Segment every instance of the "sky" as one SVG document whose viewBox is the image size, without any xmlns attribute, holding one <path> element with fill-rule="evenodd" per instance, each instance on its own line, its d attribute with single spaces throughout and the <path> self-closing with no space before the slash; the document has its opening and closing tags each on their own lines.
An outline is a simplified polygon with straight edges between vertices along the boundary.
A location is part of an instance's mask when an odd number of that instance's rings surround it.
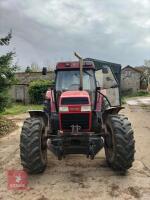
<svg viewBox="0 0 150 200">
<path fill-rule="evenodd" d="M 15 61 L 24 68 L 34 62 L 41 66 L 53 65 L 59 61 L 72 60 L 76 59 L 73 55 L 74 50 L 75 51 L 79 52 L 84 58 L 89 57 L 122 64 L 123 66 L 130 65 L 135 66 L 142 65 L 145 59 L 150 59 L 150 0 L 77 0 L 21 0 L 0 0 L 0 37 L 7 35 L 10 29 L 12 29 L 13 38 L 9 47 L 0 46 L 0 55 L 10 50 L 14 50 L 16 52 Z"/>
</svg>

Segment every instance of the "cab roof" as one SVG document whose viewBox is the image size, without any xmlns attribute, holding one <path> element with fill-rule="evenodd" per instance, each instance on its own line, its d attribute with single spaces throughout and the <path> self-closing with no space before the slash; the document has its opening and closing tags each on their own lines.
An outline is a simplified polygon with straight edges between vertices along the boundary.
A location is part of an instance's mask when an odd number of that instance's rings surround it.
<svg viewBox="0 0 150 200">
<path fill-rule="evenodd" d="M 63 70 L 75 69 L 79 69 L 80 68 L 80 64 L 79 61 L 67 61 L 65 62 L 61 62 L 57 63 L 56 68 L 56 70 L 62 70 L 65 69 Z M 95 69 L 95 66 L 93 61 L 84 61 L 83 64 L 83 68 Z"/>
</svg>

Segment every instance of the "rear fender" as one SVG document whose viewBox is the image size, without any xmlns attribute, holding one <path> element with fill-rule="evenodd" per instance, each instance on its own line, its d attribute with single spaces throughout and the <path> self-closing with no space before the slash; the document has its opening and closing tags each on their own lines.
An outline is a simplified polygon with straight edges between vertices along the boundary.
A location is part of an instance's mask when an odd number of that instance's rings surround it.
<svg viewBox="0 0 150 200">
<path fill-rule="evenodd" d="M 116 106 L 118 107 L 111 107 L 105 110 L 102 115 L 103 119 L 105 120 L 109 114 L 118 114 L 119 111 L 125 108 L 121 106 Z"/>
<path fill-rule="evenodd" d="M 45 125 L 48 126 L 49 124 L 49 117 L 47 113 L 42 110 L 30 110 L 28 111 L 30 115 L 30 117 L 41 117 L 44 121 Z"/>
</svg>

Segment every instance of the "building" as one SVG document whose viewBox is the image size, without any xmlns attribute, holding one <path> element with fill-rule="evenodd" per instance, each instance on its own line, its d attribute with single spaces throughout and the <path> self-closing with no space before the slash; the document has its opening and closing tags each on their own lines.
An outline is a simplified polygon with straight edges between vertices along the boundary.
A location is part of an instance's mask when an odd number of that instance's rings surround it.
<svg viewBox="0 0 150 200">
<path fill-rule="evenodd" d="M 9 93 L 13 101 L 21 102 L 25 103 L 29 103 L 30 101 L 30 100 L 28 92 L 28 87 L 30 82 L 34 80 L 45 80 L 43 79 L 50 80 L 54 80 L 54 72 L 52 71 L 48 72 L 47 71 L 47 75 L 42 75 L 42 72 L 29 72 L 31 73 L 20 72 L 16 73 L 15 76 L 17 80 L 17 83 L 11 87 Z"/>
<path fill-rule="evenodd" d="M 126 67 L 122 69 L 121 74 L 121 89 L 123 93 L 130 93 L 130 92 L 134 93 L 138 91 L 139 90 L 140 90 L 141 83 L 141 79 L 142 73 L 141 71 L 135 68 L 128 65 L 127 67 L 126 65 Z"/>
</svg>

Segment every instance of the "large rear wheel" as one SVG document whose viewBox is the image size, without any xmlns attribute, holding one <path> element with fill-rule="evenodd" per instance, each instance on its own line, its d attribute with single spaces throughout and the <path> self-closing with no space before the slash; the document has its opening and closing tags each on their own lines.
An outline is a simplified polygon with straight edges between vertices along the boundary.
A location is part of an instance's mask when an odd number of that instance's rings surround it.
<svg viewBox="0 0 150 200">
<path fill-rule="evenodd" d="M 20 140 L 20 151 L 21 163 L 23 166 L 24 170 L 28 172 L 29 173 L 35 174 L 43 172 L 45 170 L 47 163 L 47 156 L 46 137 L 46 132 L 43 119 L 39 117 L 39 118 L 32 117 L 25 120 L 23 125 Z"/>
<path fill-rule="evenodd" d="M 107 132 L 107 136 L 105 138 L 105 153 L 107 162 L 111 168 L 112 167 L 115 170 L 120 171 L 124 171 L 124 172 L 131 167 L 134 160 L 135 147 L 135 143 L 133 135 L 133 131 L 131 127 L 131 123 L 127 120 L 129 119 L 127 118 L 122 115 L 115 114 L 117 115 L 109 115 L 106 121 Z"/>
</svg>

